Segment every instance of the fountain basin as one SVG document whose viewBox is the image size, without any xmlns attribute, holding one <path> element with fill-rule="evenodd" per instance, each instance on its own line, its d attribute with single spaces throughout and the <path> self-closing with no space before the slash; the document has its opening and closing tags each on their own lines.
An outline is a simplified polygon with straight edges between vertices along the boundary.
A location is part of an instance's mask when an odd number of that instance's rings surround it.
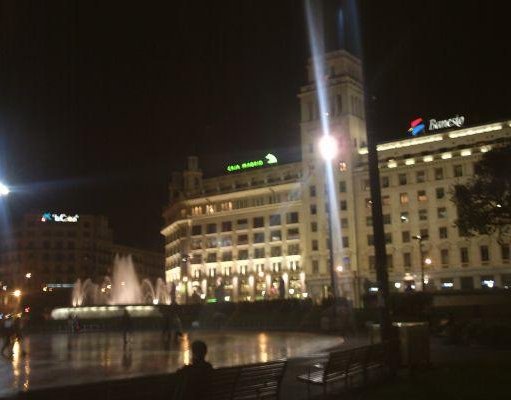
<svg viewBox="0 0 511 400">
<path fill-rule="evenodd" d="M 119 318 L 123 316 L 125 309 L 131 317 L 136 318 L 162 317 L 161 308 L 163 306 L 145 305 L 128 305 L 124 306 L 118 305 L 105 305 L 103 306 L 92 306 L 66 307 L 56 308 L 51 311 L 51 318 L 54 320 L 67 320 L 71 316 L 77 316 L 80 320 L 93 319 L 102 319 Z"/>
</svg>

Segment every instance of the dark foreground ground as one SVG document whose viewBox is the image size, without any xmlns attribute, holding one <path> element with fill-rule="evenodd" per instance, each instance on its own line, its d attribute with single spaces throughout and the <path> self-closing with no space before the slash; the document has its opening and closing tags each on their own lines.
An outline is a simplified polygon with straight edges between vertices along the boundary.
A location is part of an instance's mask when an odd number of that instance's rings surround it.
<svg viewBox="0 0 511 400">
<path fill-rule="evenodd" d="M 282 387 L 282 399 L 302 400 L 308 398 L 306 385 L 297 381 L 295 376 L 306 371 L 308 365 L 326 360 L 326 349 L 356 347 L 367 343 L 367 338 L 351 338 L 343 339 L 333 336 L 297 333 L 261 332 L 196 332 L 189 335 L 178 345 L 167 348 L 162 345 L 161 338 L 156 332 L 139 332 L 132 337 L 125 350 L 120 333 L 111 332 L 69 336 L 64 334 L 44 335 L 34 335 L 27 339 L 28 356 L 22 357 L 18 347 L 12 360 L 0 359 L 0 397 L 40 387 L 56 386 L 123 378 L 163 372 L 171 372 L 189 360 L 188 344 L 195 338 L 201 338 L 210 344 L 210 359 L 216 367 L 272 360 L 287 357 L 289 361 Z M 404 399 L 511 399 L 511 350 L 498 350 L 485 347 L 447 346 L 437 339 L 431 339 L 431 367 L 413 374 L 402 369 L 394 380 L 375 380 L 370 386 L 346 392 L 342 385 L 329 388 L 329 399 L 367 400 Z M 312 388 L 311 399 L 321 398 L 321 388 Z"/>
<path fill-rule="evenodd" d="M 334 388 L 328 398 L 333 399 L 362 400 L 389 400 L 401 399 L 426 400 L 447 399 L 454 400 L 511 399 L 511 349 L 492 349 L 480 347 L 450 346 L 443 345 L 441 341 L 433 338 L 431 347 L 432 364 L 430 368 L 411 374 L 406 370 L 401 370 L 396 378 L 391 381 L 379 381 L 366 388 L 359 388 L 347 393 L 342 386 Z M 288 386 L 285 399 L 298 399 L 307 398 L 304 385 L 295 384 Z M 321 398 L 320 389 L 316 388 L 312 398 Z"/>
</svg>

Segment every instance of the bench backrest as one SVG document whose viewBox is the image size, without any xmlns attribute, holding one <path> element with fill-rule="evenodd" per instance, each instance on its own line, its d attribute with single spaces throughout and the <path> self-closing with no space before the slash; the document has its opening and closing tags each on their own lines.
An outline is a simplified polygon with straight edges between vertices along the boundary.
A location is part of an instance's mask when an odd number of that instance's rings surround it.
<svg viewBox="0 0 511 400">
<path fill-rule="evenodd" d="M 212 370 L 208 376 L 208 380 L 201 397 L 201 400 L 230 400 L 233 396 L 235 385 L 239 376 L 241 369 L 240 367 L 229 367 L 227 368 L 221 368 Z"/>
<path fill-rule="evenodd" d="M 263 399 L 279 399 L 280 388 L 286 365 L 286 361 L 275 361 L 271 362 L 242 366 L 235 387 L 233 399 L 236 400 Z"/>
<path fill-rule="evenodd" d="M 352 356 L 352 350 L 341 350 L 329 353 L 329 358 L 325 367 L 324 372 L 324 377 L 327 381 L 329 377 L 339 375 L 347 372 Z"/>
</svg>

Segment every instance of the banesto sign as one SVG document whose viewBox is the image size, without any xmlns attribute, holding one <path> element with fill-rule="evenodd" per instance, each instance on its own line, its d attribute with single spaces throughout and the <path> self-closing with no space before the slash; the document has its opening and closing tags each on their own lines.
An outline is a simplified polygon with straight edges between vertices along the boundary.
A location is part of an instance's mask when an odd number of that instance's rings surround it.
<svg viewBox="0 0 511 400">
<path fill-rule="evenodd" d="M 443 120 L 438 121 L 434 119 L 430 119 L 429 122 L 429 130 L 435 130 L 447 128 L 456 127 L 461 128 L 464 124 L 465 120 L 465 116 L 456 116 L 454 117 L 449 119 Z"/>
<path fill-rule="evenodd" d="M 430 119 L 427 125 L 422 118 L 417 118 L 411 121 L 408 131 L 412 136 L 416 136 L 425 132 L 426 130 L 426 126 L 428 131 L 432 131 L 449 128 L 460 128 L 464 125 L 465 121 L 465 117 L 456 115 L 456 116 L 448 119 L 442 120 Z"/>
</svg>

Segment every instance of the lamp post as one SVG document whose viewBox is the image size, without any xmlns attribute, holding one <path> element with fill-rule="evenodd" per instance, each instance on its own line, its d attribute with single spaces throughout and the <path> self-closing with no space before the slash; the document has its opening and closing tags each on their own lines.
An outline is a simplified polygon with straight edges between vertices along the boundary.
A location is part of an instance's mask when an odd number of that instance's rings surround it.
<svg viewBox="0 0 511 400">
<path fill-rule="evenodd" d="M 10 193 L 10 189 L 3 183 L 0 180 L 0 197 L 4 197 L 8 195 Z"/>
<path fill-rule="evenodd" d="M 412 236 L 412 238 L 418 241 L 419 245 L 420 258 L 421 276 L 421 288 L 423 292 L 425 290 L 424 275 L 424 264 L 427 263 L 428 265 L 431 264 L 431 259 L 429 258 L 426 259 L 424 254 L 422 245 L 422 241 L 428 239 L 427 235 L 421 236 L 423 235 L 414 235 L 416 236 Z"/>
<path fill-rule="evenodd" d="M 327 225 L 329 240 L 327 241 L 328 245 L 329 259 L 329 267 L 333 300 L 333 311 L 334 321 L 337 314 L 337 307 L 338 291 L 336 279 L 336 275 L 333 245 L 332 225 L 331 198 L 327 195 L 326 207 L 327 217 Z M 334 188 L 328 187 L 328 169 L 329 165 L 336 156 L 338 149 L 338 145 L 336 139 L 329 134 L 323 134 L 319 142 L 319 148 L 320 154 L 325 163 L 325 185 L 327 185 L 327 193 Z"/>
</svg>

